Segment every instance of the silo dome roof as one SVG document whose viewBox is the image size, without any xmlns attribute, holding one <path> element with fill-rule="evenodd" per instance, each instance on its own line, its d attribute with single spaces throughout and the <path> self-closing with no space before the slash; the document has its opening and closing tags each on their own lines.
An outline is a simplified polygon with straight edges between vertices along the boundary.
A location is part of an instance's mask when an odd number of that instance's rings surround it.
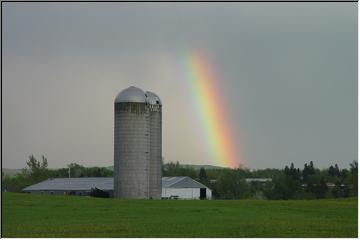
<svg viewBox="0 0 360 240">
<path fill-rule="evenodd" d="M 161 101 L 159 97 L 159 96 L 152 92 L 148 91 L 144 94 L 146 95 L 146 99 L 147 103 L 151 104 L 155 104 L 153 105 L 157 104 L 162 105 Z"/>
<path fill-rule="evenodd" d="M 132 86 L 123 90 L 116 96 L 115 101 L 116 102 L 146 102 L 146 99 L 145 92 L 139 88 Z"/>
</svg>

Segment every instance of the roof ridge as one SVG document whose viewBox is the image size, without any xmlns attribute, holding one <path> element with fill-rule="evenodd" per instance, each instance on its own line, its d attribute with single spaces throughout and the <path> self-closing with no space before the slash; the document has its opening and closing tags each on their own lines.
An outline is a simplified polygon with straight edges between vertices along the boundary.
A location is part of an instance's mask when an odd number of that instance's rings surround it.
<svg viewBox="0 0 360 240">
<path fill-rule="evenodd" d="M 170 187 L 179 182 L 185 179 L 187 176 L 180 176 L 182 177 L 178 176 L 179 180 L 178 180 L 175 182 L 174 182 L 167 187 Z M 175 175 L 175 177 L 176 177 L 176 176 Z"/>
<path fill-rule="evenodd" d="M 199 184 L 205 187 L 205 188 L 209 188 L 203 184 L 202 183 L 197 181 L 197 180 L 190 178 L 193 182 L 194 181 Z"/>
</svg>

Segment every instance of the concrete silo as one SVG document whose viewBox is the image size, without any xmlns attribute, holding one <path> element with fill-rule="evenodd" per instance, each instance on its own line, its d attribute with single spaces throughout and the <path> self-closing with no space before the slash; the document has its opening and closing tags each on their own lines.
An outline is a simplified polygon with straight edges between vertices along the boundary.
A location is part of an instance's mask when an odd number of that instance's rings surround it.
<svg viewBox="0 0 360 240">
<path fill-rule="evenodd" d="M 149 113 L 150 117 L 149 116 L 150 132 L 150 163 L 149 174 L 150 198 L 157 199 L 161 199 L 161 192 L 162 188 L 161 185 L 161 174 L 162 142 L 162 106 L 160 98 L 154 93 L 148 91 L 145 93 L 149 109 Z"/>
<path fill-rule="evenodd" d="M 114 197 L 121 198 L 161 198 L 161 103 L 159 97 L 152 93 L 146 93 L 141 89 L 134 87 L 129 87 L 118 94 L 115 100 L 114 150 Z"/>
<path fill-rule="evenodd" d="M 149 116 L 149 110 L 147 106 L 145 94 L 141 89 L 134 87 L 129 87 L 118 94 L 115 100 L 115 115 L 114 138 L 114 197 L 127 198 L 149 198 L 149 175 L 150 141 Z"/>
</svg>

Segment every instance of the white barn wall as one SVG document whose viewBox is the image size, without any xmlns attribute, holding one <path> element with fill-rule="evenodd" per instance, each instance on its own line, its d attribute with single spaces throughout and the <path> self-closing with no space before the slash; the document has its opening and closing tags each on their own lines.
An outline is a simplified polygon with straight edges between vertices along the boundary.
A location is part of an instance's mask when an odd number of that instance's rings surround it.
<svg viewBox="0 0 360 240">
<path fill-rule="evenodd" d="M 168 198 L 172 196 L 177 196 L 181 199 L 200 199 L 200 188 L 162 188 L 162 197 L 164 198 Z M 207 199 L 211 199 L 212 197 L 212 192 L 210 189 L 206 188 L 206 195 Z"/>
</svg>

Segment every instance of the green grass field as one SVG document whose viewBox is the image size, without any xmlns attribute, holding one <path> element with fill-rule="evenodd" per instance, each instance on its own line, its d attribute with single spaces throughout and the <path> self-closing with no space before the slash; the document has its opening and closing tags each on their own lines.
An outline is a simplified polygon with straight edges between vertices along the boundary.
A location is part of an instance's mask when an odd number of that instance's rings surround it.
<svg viewBox="0 0 360 240">
<path fill-rule="evenodd" d="M 256 200 L 228 200 L 196 201 L 166 200 L 132 200 L 102 199 L 86 197 L 34 195 L 28 194 L 3 193 L 3 237 L 357 237 L 357 199 L 309 200 L 276 201 Z"/>
</svg>

